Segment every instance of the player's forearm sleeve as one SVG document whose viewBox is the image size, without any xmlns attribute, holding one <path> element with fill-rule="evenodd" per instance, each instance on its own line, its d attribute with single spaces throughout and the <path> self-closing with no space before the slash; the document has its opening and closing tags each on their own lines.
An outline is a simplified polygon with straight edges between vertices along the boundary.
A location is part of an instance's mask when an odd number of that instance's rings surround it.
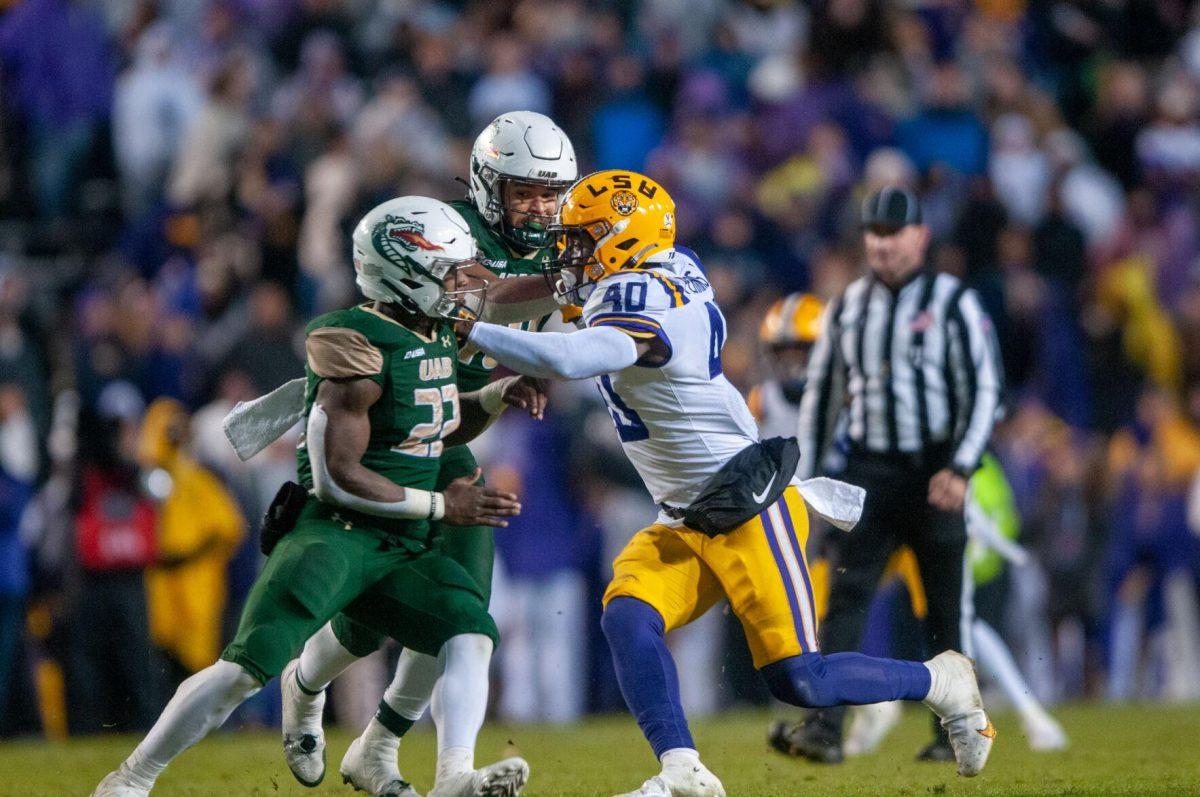
<svg viewBox="0 0 1200 797">
<path fill-rule="evenodd" d="M 575 333 L 533 333 L 485 323 L 476 323 L 469 337 L 469 341 L 502 364 L 520 373 L 537 377 L 572 379 L 587 378 L 618 371 L 635 364 L 638 358 L 637 346 L 631 337 L 616 329 L 601 327 L 585 329 Z"/>
<path fill-rule="evenodd" d="M 319 404 L 314 404 L 310 411 L 306 431 L 306 445 L 312 470 L 313 492 L 319 500 L 375 516 L 396 519 L 424 519 L 437 520 L 444 516 L 445 510 L 444 496 L 440 493 L 408 487 L 404 487 L 404 497 L 401 501 L 389 502 L 370 499 L 351 493 L 338 484 L 329 471 L 325 450 L 325 441 L 328 418 L 324 408 Z"/>
</svg>

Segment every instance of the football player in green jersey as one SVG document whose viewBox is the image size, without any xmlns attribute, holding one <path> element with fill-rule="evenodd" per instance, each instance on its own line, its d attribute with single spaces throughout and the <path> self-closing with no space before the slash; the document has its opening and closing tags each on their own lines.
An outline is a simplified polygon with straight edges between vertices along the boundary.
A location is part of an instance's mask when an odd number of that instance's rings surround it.
<svg viewBox="0 0 1200 797">
<path fill-rule="evenodd" d="M 478 770 L 473 768 L 474 743 L 486 710 L 489 659 L 498 634 L 480 586 L 457 562 L 427 545 L 432 520 L 459 526 L 502 526 L 521 509 L 516 496 L 478 485 L 478 470 L 438 487 L 442 447 L 461 444 L 481 432 L 509 401 L 539 412 L 541 398 L 532 382 L 510 377 L 476 392 L 460 394 L 457 383 L 457 344 L 449 319 L 476 316 L 484 306 L 486 283 L 474 278 L 477 250 L 464 218 L 446 204 L 422 197 L 401 197 L 372 209 L 353 232 L 357 282 L 370 303 L 325 315 L 311 322 L 306 332 L 305 435 L 297 456 L 303 491 L 298 499 L 298 521 L 279 539 L 248 598 L 237 633 L 217 663 L 185 680 L 143 742 L 96 789 L 93 797 L 145 797 L 169 761 L 225 721 L 234 708 L 282 671 L 308 638 L 340 612 L 371 631 L 404 640 L 405 646 L 443 660 L 446 685 L 439 707 L 443 738 L 432 796 L 445 797 L 519 793 L 529 773 L 524 760 L 512 758 Z"/>
<path fill-rule="evenodd" d="M 548 117 L 532 112 L 511 112 L 496 118 L 477 138 L 472 149 L 468 199 L 448 203 L 463 215 L 479 247 L 481 263 L 502 279 L 490 283 L 484 317 L 491 322 L 520 324 L 525 329 L 540 329 L 559 305 L 547 293 L 543 276 L 543 264 L 557 257 L 549 231 L 558 211 L 560 194 L 578 177 L 572 143 Z M 289 667 L 283 682 L 283 723 L 285 759 L 300 782 L 313 782 L 324 770 L 324 736 L 321 726 L 326 686 L 352 662 L 375 651 L 383 641 L 382 636 L 342 613 L 309 640 L 295 667 Z M 423 713 L 434 695 L 434 720 L 439 716 L 434 688 L 442 668 L 437 660 L 406 644 L 395 675 L 366 731 L 351 744 L 339 768 L 344 780 L 377 797 L 414 797 L 418 794 L 402 777 L 397 764 L 399 740 Z M 433 524 L 434 545 L 473 577 L 487 601 L 490 597 L 494 555 L 493 529 L 486 525 L 448 528 L 439 523 Z M 465 393 L 485 388 L 497 363 L 480 353 L 465 349 L 459 355 L 458 388 Z M 478 472 L 474 457 L 466 445 L 446 448 L 440 457 L 439 487 Z"/>
</svg>

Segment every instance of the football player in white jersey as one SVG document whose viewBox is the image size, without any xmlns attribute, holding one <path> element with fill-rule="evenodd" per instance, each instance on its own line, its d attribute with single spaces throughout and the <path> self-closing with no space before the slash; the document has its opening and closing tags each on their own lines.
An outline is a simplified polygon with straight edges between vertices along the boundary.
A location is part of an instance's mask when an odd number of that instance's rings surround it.
<svg viewBox="0 0 1200 797">
<path fill-rule="evenodd" d="M 596 377 L 624 448 L 661 510 L 655 523 L 636 533 L 614 563 L 614 577 L 604 596 L 603 629 L 611 647 L 622 694 L 663 768 L 629 796 L 714 797 L 725 793 L 720 781 L 700 761 L 681 706 L 677 673 L 663 636 L 700 616 L 724 596 L 741 621 L 756 665 L 776 698 L 799 707 L 873 703 L 890 699 L 922 700 L 944 719 L 963 775 L 977 775 L 989 754 L 995 732 L 983 709 L 971 661 L 950 651 L 926 663 L 878 659 L 855 653 L 819 654 L 816 621 L 805 553 L 809 506 L 842 527 L 853 524 L 861 510 L 861 491 L 827 479 L 795 484 L 795 442 L 778 438 L 760 443 L 754 420 L 741 395 L 722 374 L 721 352 L 726 336 L 725 321 L 695 253 L 675 244 L 675 205 L 663 187 L 643 175 L 608 170 L 584 177 L 568 191 L 561 210 L 563 267 L 580 269 L 589 280 L 578 288 L 586 328 L 571 334 L 531 333 L 492 324 L 463 321 L 458 332 L 504 365 L 531 376 L 572 379 Z"/>
</svg>

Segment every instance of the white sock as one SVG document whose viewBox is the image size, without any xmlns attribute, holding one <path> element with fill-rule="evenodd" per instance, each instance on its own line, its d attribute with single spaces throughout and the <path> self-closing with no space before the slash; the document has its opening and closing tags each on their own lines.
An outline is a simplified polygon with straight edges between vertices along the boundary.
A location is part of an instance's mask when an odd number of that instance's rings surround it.
<svg viewBox="0 0 1200 797">
<path fill-rule="evenodd" d="M 418 720 L 429 705 L 434 688 L 441 673 L 442 665 L 438 658 L 404 649 L 400 656 L 394 678 L 385 690 L 383 701 L 401 716 L 412 721 Z"/>
<path fill-rule="evenodd" d="M 1045 713 L 1023 677 L 1004 642 L 997 632 L 985 621 L 976 619 L 972 627 L 972 633 L 980 667 L 996 679 L 1016 710 L 1027 720 L 1041 718 Z"/>
<path fill-rule="evenodd" d="M 932 659 L 923 663 L 930 673 L 931 679 L 930 689 L 923 701 L 928 706 L 937 712 L 938 708 L 944 704 L 949 686 L 949 678 L 940 662 Z"/>
<path fill-rule="evenodd" d="M 473 756 L 473 749 L 464 747 L 451 747 L 439 752 L 437 760 L 435 779 L 435 784 L 440 783 L 447 778 L 470 772 L 474 769 Z"/>
<path fill-rule="evenodd" d="M 697 750 L 690 748 L 674 748 L 664 752 L 660 758 L 661 763 L 665 769 L 670 766 L 685 766 L 689 767 L 699 762 L 700 758 Z"/>
<path fill-rule="evenodd" d="M 406 649 L 401 652 L 395 675 L 385 691 L 382 702 L 402 717 L 414 722 L 420 719 L 431 700 L 431 696 L 440 674 L 442 665 L 438 658 Z M 383 755 L 396 756 L 402 739 L 381 723 L 376 715 L 371 720 L 361 736 L 364 744 Z"/>
<path fill-rule="evenodd" d="M 367 726 L 359 737 L 365 746 L 369 748 L 374 752 L 386 754 L 393 754 L 399 749 L 400 738 L 383 726 L 376 717 L 372 717 Z"/>
<path fill-rule="evenodd" d="M 242 667 L 231 662 L 220 660 L 209 667 L 191 676 L 182 683 L 148 734 L 122 765 L 130 784 L 149 790 L 170 761 L 223 723 L 237 706 L 261 689 L 261 684 Z"/>
<path fill-rule="evenodd" d="M 441 655 L 444 661 L 443 673 L 435 688 L 432 702 L 433 714 L 438 730 L 438 768 L 439 778 L 443 773 L 443 755 L 447 756 L 445 767 L 462 766 L 469 770 L 473 768 L 473 753 L 478 733 L 482 726 L 486 712 L 488 692 L 488 671 L 493 644 L 489 637 L 479 634 L 462 634 L 449 639 L 442 648 Z M 446 769 L 444 774 L 453 774 L 452 769 Z"/>
<path fill-rule="evenodd" d="M 334 633 L 330 622 L 326 624 L 307 640 L 301 653 L 297 673 L 301 686 L 310 692 L 318 692 L 323 690 L 339 675 L 359 658 L 342 646 Z"/>
</svg>

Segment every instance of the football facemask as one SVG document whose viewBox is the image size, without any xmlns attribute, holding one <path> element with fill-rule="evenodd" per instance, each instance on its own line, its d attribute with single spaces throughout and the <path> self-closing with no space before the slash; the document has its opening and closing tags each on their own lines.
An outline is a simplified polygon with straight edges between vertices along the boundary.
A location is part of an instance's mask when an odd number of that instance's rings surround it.
<svg viewBox="0 0 1200 797">
<path fill-rule="evenodd" d="M 499 232 L 507 241 L 518 249 L 532 251 L 550 245 L 554 240 L 552 232 L 557 215 L 557 201 L 554 213 L 544 214 L 510 208 L 503 200 L 495 200 L 499 206 L 499 215 L 501 220 Z M 497 196 L 504 197 L 506 184 L 519 184 L 550 188 L 556 192 L 561 200 L 561 194 L 570 186 L 568 182 L 547 180 L 543 181 L 525 179 L 513 180 L 501 178 L 498 182 Z"/>
<path fill-rule="evenodd" d="M 450 283 L 455 288 L 445 288 L 434 304 L 431 314 L 453 320 L 477 320 L 481 317 L 486 301 L 488 281 L 469 271 L 480 266 L 476 258 L 466 261 L 436 260 L 430 266 L 429 275 L 445 284 Z M 453 281 L 448 281 L 451 274 L 455 275 Z"/>
</svg>

